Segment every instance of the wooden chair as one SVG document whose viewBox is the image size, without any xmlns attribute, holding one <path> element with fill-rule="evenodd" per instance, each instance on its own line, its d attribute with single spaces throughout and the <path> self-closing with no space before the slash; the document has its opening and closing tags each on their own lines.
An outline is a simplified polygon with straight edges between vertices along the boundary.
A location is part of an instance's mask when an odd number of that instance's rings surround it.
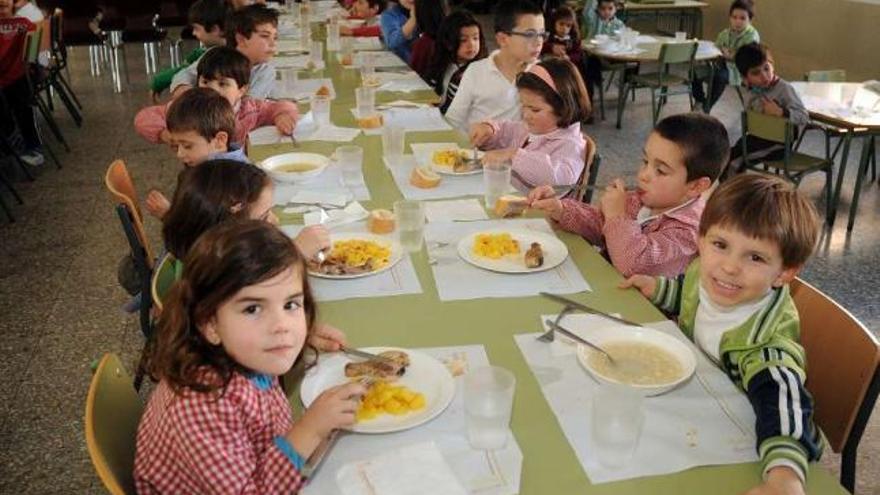
<svg viewBox="0 0 880 495">
<path fill-rule="evenodd" d="M 137 193 L 123 161 L 117 159 L 109 167 L 105 176 L 105 184 L 117 205 L 116 209 L 129 244 L 132 257 L 141 280 L 141 299 L 140 318 L 141 330 L 148 340 L 152 334 L 152 324 L 151 311 L 152 307 L 151 284 L 154 257 L 144 228 Z M 139 369 L 138 378 L 142 376 Z"/>
<path fill-rule="evenodd" d="M 132 386 L 132 382 L 116 355 L 109 353 L 103 356 L 92 379 L 87 398 L 85 413 L 85 432 L 87 448 L 96 472 L 107 490 L 114 495 L 135 494 L 133 475 L 137 429 L 143 409 L 140 399 Z"/>
<path fill-rule="evenodd" d="M 804 176 L 814 172 L 824 172 L 826 177 L 825 191 L 826 207 L 826 218 L 830 220 L 832 208 L 831 202 L 832 194 L 832 177 L 833 161 L 827 156 L 823 158 L 808 155 L 795 151 L 793 147 L 794 126 L 785 118 L 768 115 L 753 111 L 747 111 L 742 114 L 742 157 L 743 161 L 739 171 L 749 169 L 758 170 L 757 165 L 763 164 L 764 170 L 771 169 L 777 173 L 781 173 L 789 180 L 798 185 Z M 782 160 L 748 159 L 747 134 L 783 145 L 784 155 Z"/>
<path fill-rule="evenodd" d="M 584 168 L 577 183 L 578 186 L 594 186 L 598 175 L 598 171 L 601 161 L 601 157 L 598 153 L 596 142 L 590 136 L 583 134 L 586 143 L 585 150 L 585 155 Z M 590 203 L 593 191 L 585 188 L 572 195 L 571 198 L 584 203 Z"/>
<path fill-rule="evenodd" d="M 698 48 L 698 43 L 694 41 L 681 43 L 664 43 L 661 47 L 658 60 L 659 65 L 658 72 L 634 75 L 627 82 L 619 98 L 616 127 L 620 130 L 626 95 L 629 91 L 640 88 L 650 88 L 652 100 L 652 118 L 654 125 L 658 121 L 659 115 L 669 96 L 680 94 L 687 94 L 689 98 L 690 108 L 694 110 L 694 101 L 692 95 L 691 80 L 693 76 L 695 56 Z M 686 76 L 673 75 L 670 70 L 673 65 L 681 65 L 686 66 Z M 683 86 L 680 90 L 670 91 L 669 86 Z"/>
<path fill-rule="evenodd" d="M 815 403 L 814 419 L 824 433 L 829 445 L 834 452 L 842 453 L 840 483 L 850 492 L 854 492 L 856 473 L 857 448 L 880 391 L 880 343 L 866 327 L 844 308 L 820 291 L 802 280 L 797 279 L 791 283 L 791 293 L 800 316 L 801 326 L 801 342 L 805 349 L 808 363 L 806 387 L 814 397 Z"/>
</svg>

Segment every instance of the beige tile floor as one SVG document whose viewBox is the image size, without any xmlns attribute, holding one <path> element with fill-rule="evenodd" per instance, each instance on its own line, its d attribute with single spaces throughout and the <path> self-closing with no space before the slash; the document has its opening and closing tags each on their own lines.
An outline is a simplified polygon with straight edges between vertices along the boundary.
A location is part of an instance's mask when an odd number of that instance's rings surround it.
<svg viewBox="0 0 880 495">
<path fill-rule="evenodd" d="M 151 186 L 170 192 L 179 168 L 168 149 L 146 143 L 133 132 L 132 119 L 137 109 L 148 102 L 140 48 L 132 45 L 128 49 L 130 81 L 122 94 L 112 94 L 109 76 L 90 78 L 85 49 L 74 50 L 72 57 L 72 84 L 86 107 L 84 127 L 77 129 L 61 107 L 55 111 L 73 151 L 65 153 L 49 138 L 64 163 L 62 171 L 46 166 L 35 183 L 16 183 L 26 203 L 13 208 L 19 222 L 10 224 L 0 215 L 0 377 L 0 455 L 0 493 L 104 493 L 95 475 L 84 446 L 82 419 L 91 363 L 107 351 L 120 353 L 131 370 L 142 342 L 136 318 L 119 310 L 127 298 L 116 282 L 116 263 L 127 247 L 102 181 L 105 168 L 115 158 L 125 159 L 142 193 Z M 805 278 L 831 294 L 876 331 L 880 328 L 880 303 L 875 293 L 880 284 L 877 244 L 880 239 L 880 193 L 876 184 L 865 186 L 855 232 L 847 237 L 844 223 L 852 188 L 851 181 L 844 193 L 841 218 L 805 271 Z M 645 93 L 628 107 L 624 129 L 618 132 L 609 120 L 587 128 L 599 144 L 603 160 L 600 183 L 614 176 L 633 177 L 640 159 L 641 145 L 650 128 L 650 103 Z M 859 461 L 859 493 L 880 493 L 880 423 L 876 410 L 863 441 Z M 736 100 L 729 94 L 713 112 L 730 128 L 732 139 L 739 135 Z M 812 198 L 821 198 L 822 178 L 808 178 L 802 187 Z M 665 113 L 686 110 L 682 98 L 674 98 Z M 157 224 L 151 221 L 147 224 L 155 246 L 159 245 Z M 805 149 L 820 152 L 818 139 L 809 139 Z M 823 462 L 836 466 L 832 455 Z"/>
</svg>

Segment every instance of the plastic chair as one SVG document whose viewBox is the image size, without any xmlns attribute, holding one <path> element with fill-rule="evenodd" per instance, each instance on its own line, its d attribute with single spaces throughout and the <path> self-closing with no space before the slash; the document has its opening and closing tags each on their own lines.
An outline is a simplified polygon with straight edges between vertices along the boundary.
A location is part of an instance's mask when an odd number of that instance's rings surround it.
<svg viewBox="0 0 880 495">
<path fill-rule="evenodd" d="M 771 169 L 777 173 L 781 173 L 789 180 L 798 185 L 803 177 L 814 172 L 824 172 L 826 176 L 825 192 L 826 202 L 826 218 L 830 222 L 832 208 L 831 201 L 833 184 L 832 179 L 833 161 L 827 156 L 823 158 L 816 157 L 798 152 L 792 149 L 794 131 L 794 127 L 787 119 L 764 114 L 753 111 L 747 111 L 742 114 L 742 132 L 744 137 L 741 141 L 743 161 L 739 171 L 747 169 L 758 170 L 757 164 L 763 164 L 764 170 Z M 753 136 L 784 145 L 784 155 L 782 160 L 769 160 L 763 159 L 759 162 L 753 162 L 748 156 L 746 135 Z"/>
<path fill-rule="evenodd" d="M 625 88 L 619 97 L 619 101 L 616 127 L 620 129 L 626 94 L 630 91 L 640 88 L 650 88 L 652 105 L 652 121 L 655 125 L 663 106 L 671 95 L 688 94 L 691 110 L 695 109 L 691 89 L 691 81 L 694 68 L 694 60 L 699 44 L 695 41 L 682 43 L 664 43 L 661 47 L 658 60 L 659 68 L 658 72 L 635 75 L 626 83 Z M 670 73 L 670 68 L 675 65 L 687 65 L 686 77 L 684 77 Z M 683 86 L 682 90 L 672 91 L 668 90 L 670 86 Z"/>
<path fill-rule="evenodd" d="M 849 312 L 826 295 L 806 282 L 797 279 L 791 283 L 791 294 L 799 313 L 801 325 L 801 343 L 806 351 L 808 366 L 806 386 L 815 399 L 815 421 L 822 430 L 832 450 L 837 453 L 842 453 L 840 482 L 851 494 L 855 490 L 857 449 L 880 390 L 880 344 L 870 331 Z"/>
<path fill-rule="evenodd" d="M 24 56 L 24 62 L 29 69 L 24 72 L 31 90 L 31 105 L 36 107 L 47 124 L 55 137 L 69 153 L 70 148 L 53 116 L 48 104 L 41 96 L 41 92 L 39 84 L 35 83 L 30 67 L 37 65 L 42 39 L 42 34 L 43 30 L 42 23 L 39 23 L 35 31 L 27 32 Z M 62 168 L 61 164 L 55 155 L 48 146 L 44 144 L 44 149 L 56 165 L 58 169 Z"/>
<path fill-rule="evenodd" d="M 85 432 L 87 448 L 96 472 L 107 490 L 114 495 L 135 494 L 133 475 L 137 429 L 143 410 L 142 403 L 118 357 L 114 354 L 108 353 L 103 356 L 92 379 L 88 394 L 85 411 Z"/>
<path fill-rule="evenodd" d="M 156 266 L 153 275 L 151 282 L 151 296 L 155 307 L 158 312 L 161 312 L 163 308 L 163 303 L 171 288 L 181 275 L 180 271 L 182 266 L 171 253 L 167 253 Z"/>
</svg>

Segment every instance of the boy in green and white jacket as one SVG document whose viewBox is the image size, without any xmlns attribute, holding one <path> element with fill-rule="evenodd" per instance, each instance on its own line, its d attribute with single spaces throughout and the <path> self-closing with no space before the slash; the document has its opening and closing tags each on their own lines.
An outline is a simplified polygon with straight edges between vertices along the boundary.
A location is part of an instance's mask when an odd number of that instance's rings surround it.
<svg viewBox="0 0 880 495">
<path fill-rule="evenodd" d="M 674 279 L 635 275 L 622 283 L 621 287 L 636 287 L 662 310 L 678 314 L 679 328 L 746 393 L 755 411 L 757 448 L 762 464 L 763 483 L 747 493 L 758 494 L 803 495 L 809 463 L 820 457 L 823 441 L 813 419 L 814 402 L 805 387 L 807 365 L 805 353 L 799 342 L 799 318 L 788 287 L 813 251 L 819 232 L 818 216 L 812 204 L 789 183 L 778 177 L 760 174 L 743 174 L 724 183 L 710 198 L 701 217 L 699 248 L 700 257 L 691 264 L 684 275 Z"/>
<path fill-rule="evenodd" d="M 754 43 L 760 43 L 760 36 L 757 30 L 751 23 L 754 17 L 754 8 L 751 0 L 734 0 L 729 9 L 729 19 L 730 27 L 721 31 L 716 38 L 715 45 L 722 53 L 722 58 L 712 63 L 714 70 L 712 79 L 708 80 L 708 73 L 695 77 L 692 83 L 692 90 L 695 101 L 709 110 L 720 99 L 727 85 L 738 86 L 742 85 L 742 78 L 734 62 L 735 54 L 740 47 Z M 703 83 L 707 84 L 708 97 L 704 92 Z"/>
</svg>

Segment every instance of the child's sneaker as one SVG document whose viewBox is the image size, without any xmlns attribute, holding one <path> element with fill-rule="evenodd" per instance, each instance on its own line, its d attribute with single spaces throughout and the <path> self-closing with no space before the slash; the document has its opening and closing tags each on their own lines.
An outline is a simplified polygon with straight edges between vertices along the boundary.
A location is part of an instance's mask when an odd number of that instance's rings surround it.
<svg viewBox="0 0 880 495">
<path fill-rule="evenodd" d="M 33 150 L 24 153 L 20 155 L 21 160 L 30 166 L 37 167 L 41 165 L 45 162 L 44 156 L 39 151 Z"/>
</svg>

